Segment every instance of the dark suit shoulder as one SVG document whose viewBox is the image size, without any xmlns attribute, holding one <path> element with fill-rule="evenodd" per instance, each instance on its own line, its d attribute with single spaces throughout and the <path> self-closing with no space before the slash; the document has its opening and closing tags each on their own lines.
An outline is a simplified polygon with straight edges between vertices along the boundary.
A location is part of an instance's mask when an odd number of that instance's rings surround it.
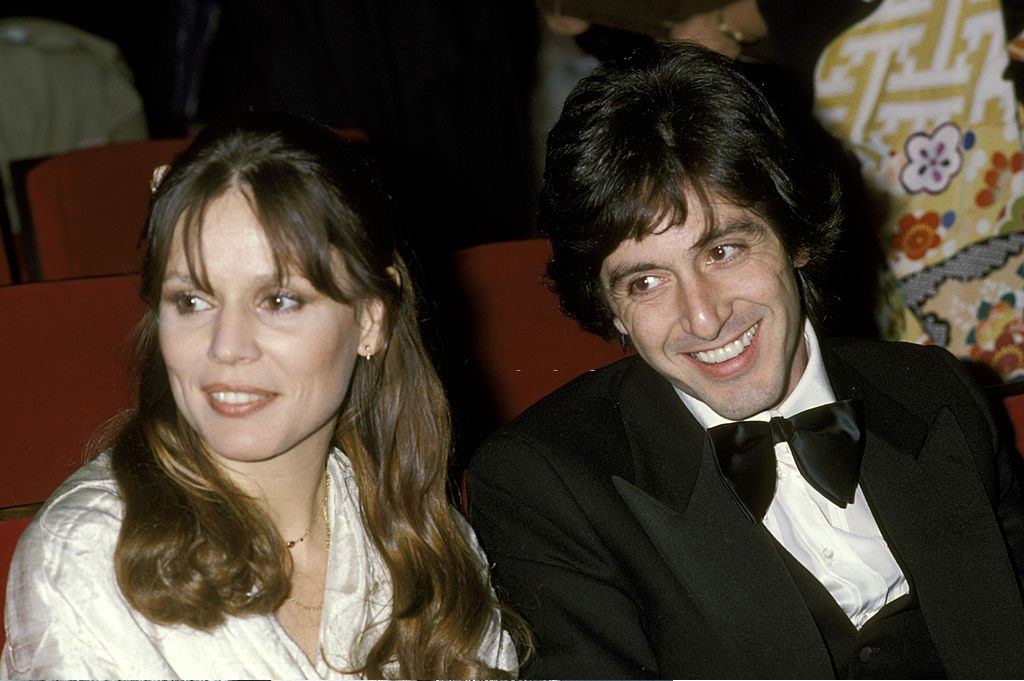
<svg viewBox="0 0 1024 681">
<path fill-rule="evenodd" d="M 924 346 L 912 343 L 883 341 L 867 339 L 830 339 L 824 343 L 827 367 L 838 391 L 842 390 L 845 376 L 855 375 L 914 413 L 928 419 L 938 409 L 944 406 L 955 407 L 977 403 L 977 396 L 972 382 L 964 368 L 952 354 L 940 346 Z"/>
<path fill-rule="evenodd" d="M 603 368 L 583 374 L 540 400 L 488 438 L 470 462 L 471 469 L 526 465 L 529 458 L 539 456 L 558 469 L 569 468 L 578 475 L 589 477 L 597 475 L 605 479 L 612 475 L 632 479 L 628 444 L 619 409 L 620 386 L 627 375 L 636 369 L 641 360 L 637 357 L 627 357 Z"/>
</svg>

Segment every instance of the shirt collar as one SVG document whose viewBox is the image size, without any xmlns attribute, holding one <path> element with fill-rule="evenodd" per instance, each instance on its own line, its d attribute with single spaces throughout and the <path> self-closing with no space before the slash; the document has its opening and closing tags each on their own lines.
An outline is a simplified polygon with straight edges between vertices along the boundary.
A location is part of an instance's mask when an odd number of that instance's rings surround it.
<svg viewBox="0 0 1024 681">
<path fill-rule="evenodd" d="M 809 320 L 805 320 L 803 335 L 808 354 L 808 363 L 796 386 L 790 395 L 774 410 L 766 410 L 743 420 L 754 421 L 767 421 L 778 415 L 789 417 L 811 408 L 835 402 L 835 396 L 828 379 L 816 334 Z M 674 387 L 677 394 L 697 420 L 706 428 L 733 422 L 720 415 L 700 400 L 681 391 L 678 387 Z"/>
</svg>

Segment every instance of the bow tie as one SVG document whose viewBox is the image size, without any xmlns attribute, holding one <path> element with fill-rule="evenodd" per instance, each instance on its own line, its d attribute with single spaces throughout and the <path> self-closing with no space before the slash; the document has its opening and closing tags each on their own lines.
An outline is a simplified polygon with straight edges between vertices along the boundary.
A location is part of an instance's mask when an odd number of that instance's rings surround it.
<svg viewBox="0 0 1024 681">
<path fill-rule="evenodd" d="M 856 398 L 816 407 L 787 418 L 774 416 L 769 422 L 743 421 L 712 427 L 709 431 L 720 470 L 731 491 L 754 522 L 762 519 L 774 497 L 776 484 L 776 459 L 773 446 L 784 441 L 788 443 L 800 473 L 812 487 L 837 506 L 844 507 L 854 499 L 864 447 L 864 405 Z"/>
</svg>

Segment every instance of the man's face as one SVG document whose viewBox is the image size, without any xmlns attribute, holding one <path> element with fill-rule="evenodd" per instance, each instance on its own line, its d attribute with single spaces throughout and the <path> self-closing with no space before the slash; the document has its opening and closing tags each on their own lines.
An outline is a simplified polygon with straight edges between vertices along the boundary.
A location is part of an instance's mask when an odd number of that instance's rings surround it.
<svg viewBox="0 0 1024 681">
<path fill-rule="evenodd" d="M 643 239 L 623 241 L 603 262 L 600 276 L 618 331 L 629 336 L 641 357 L 679 389 L 700 400 L 727 419 L 739 420 L 778 405 L 793 389 L 807 364 L 807 353 L 803 338 L 803 318 L 793 264 L 773 231 L 763 220 L 746 210 L 720 200 L 714 203 L 715 227 L 710 229 L 701 210 L 691 210 L 683 226 L 664 224 Z M 698 207 L 696 197 L 689 193 L 688 205 Z"/>
</svg>

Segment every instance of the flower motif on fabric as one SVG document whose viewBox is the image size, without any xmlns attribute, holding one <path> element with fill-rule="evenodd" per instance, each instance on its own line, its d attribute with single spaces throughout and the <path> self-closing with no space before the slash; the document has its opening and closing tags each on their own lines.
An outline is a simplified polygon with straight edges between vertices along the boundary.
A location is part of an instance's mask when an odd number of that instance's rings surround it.
<svg viewBox="0 0 1024 681">
<path fill-rule="evenodd" d="M 994 304 L 982 302 L 977 311 L 978 323 L 968 334 L 966 340 L 971 346 L 970 351 L 971 358 L 989 366 L 998 373 L 1003 380 L 1007 380 L 1024 376 L 1024 318 L 1018 309 L 1016 297 L 1013 293 L 1007 293 Z"/>
<path fill-rule="evenodd" d="M 1009 186 L 1011 174 L 1021 171 L 1024 166 L 1024 158 L 1020 152 L 1016 152 L 1009 158 L 1002 152 L 997 151 L 992 156 L 991 164 L 984 177 L 985 186 L 975 195 L 975 203 L 980 207 L 988 207 L 995 203 Z"/>
<path fill-rule="evenodd" d="M 910 194 L 924 193 L 937 194 L 945 190 L 961 168 L 963 161 L 960 146 L 961 135 L 958 126 L 952 123 L 946 123 L 939 127 L 930 135 L 926 133 L 915 133 L 907 139 L 904 149 L 908 161 L 899 174 L 902 187 Z"/>
<path fill-rule="evenodd" d="M 909 260 L 920 260 L 933 248 L 937 247 L 942 241 L 939 230 L 941 220 L 937 213 L 930 211 L 917 216 L 913 213 L 904 214 L 898 221 L 898 232 L 891 237 L 890 243 L 893 250 L 903 252 Z"/>
<path fill-rule="evenodd" d="M 1024 232 L 1024 195 L 1015 199 L 1007 212 L 1006 221 L 999 226 L 996 233 L 1000 235 L 1006 235 Z"/>
</svg>

